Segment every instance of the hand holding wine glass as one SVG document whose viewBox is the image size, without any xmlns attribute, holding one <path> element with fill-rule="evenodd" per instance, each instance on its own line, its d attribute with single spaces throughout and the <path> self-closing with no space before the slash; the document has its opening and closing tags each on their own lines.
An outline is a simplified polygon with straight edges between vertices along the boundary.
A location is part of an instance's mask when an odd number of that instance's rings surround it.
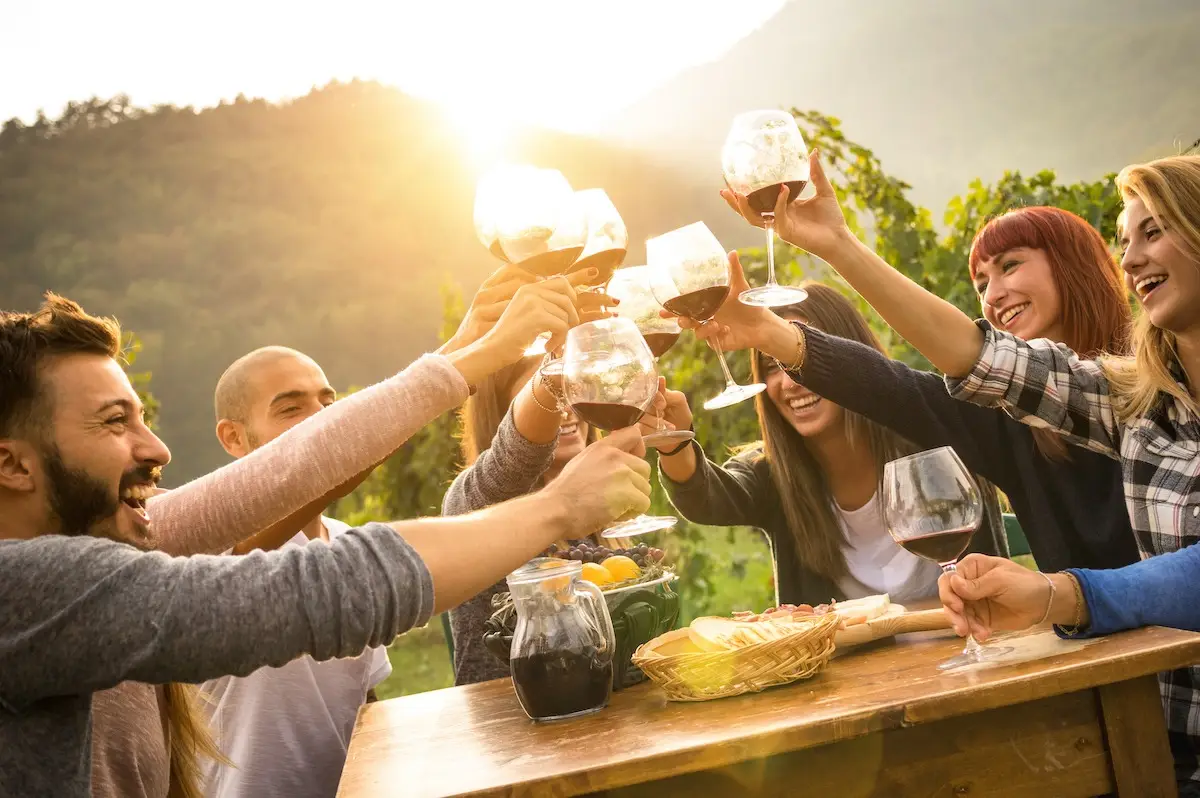
<svg viewBox="0 0 1200 798">
<path fill-rule="evenodd" d="M 654 296 L 667 312 L 704 324 L 711 322 L 730 293 L 729 256 L 704 223 L 696 222 L 647 241 L 647 257 L 651 268 L 651 285 Z M 766 389 L 764 384 L 738 385 L 734 380 L 718 343 L 713 341 L 726 381 L 725 390 L 703 404 L 706 410 L 723 408 L 752 397 Z"/>
<path fill-rule="evenodd" d="M 897 544 L 913 554 L 936 563 L 948 574 L 955 572 L 957 560 L 969 545 L 973 535 L 983 520 L 983 501 L 977 486 L 952 448 L 946 446 L 896 459 L 886 463 L 882 482 L 884 513 L 889 532 Z M 940 669 L 951 669 L 992 659 L 1010 652 L 1011 648 L 983 647 L 972 637 L 968 637 L 963 653 L 941 664 Z"/>
<path fill-rule="evenodd" d="M 836 260 L 836 253 L 848 241 L 853 239 L 835 191 L 824 171 L 818 152 L 814 149 L 808 156 L 810 179 L 815 191 L 814 196 L 804 199 L 796 199 L 786 187 L 781 190 L 774 206 L 772 219 L 775 230 L 782 239 L 827 261 Z M 722 196 L 734 211 L 756 226 L 765 227 L 767 222 L 763 215 L 752 207 L 747 196 L 728 188 L 721 191 Z"/>
<path fill-rule="evenodd" d="M 961 560 L 953 572 L 943 574 L 939 581 L 939 597 L 956 633 L 962 636 L 970 635 L 981 641 L 986 640 L 996 631 L 1019 631 L 1035 625 L 1044 617 L 1055 623 L 1073 623 L 1076 611 L 1074 591 L 1068 577 L 1062 574 L 1040 574 L 1006 558 L 971 553 Z M 1051 592 L 1051 582 L 1055 582 L 1055 590 Z"/>
<path fill-rule="evenodd" d="M 480 339 L 493 328 L 520 287 L 536 282 L 536 278 L 520 269 L 507 264 L 498 269 L 483 282 L 474 296 L 464 317 L 454 334 L 438 352 L 446 355 Z"/>
<path fill-rule="evenodd" d="M 766 307 L 746 304 L 737 299 L 738 295 L 749 288 L 737 251 L 731 251 L 728 255 L 730 278 L 730 295 L 722 304 L 710 323 L 701 323 L 682 317 L 677 320 L 681 328 L 693 330 L 698 338 L 707 342 L 714 341 L 721 350 L 728 352 L 753 348 L 764 350 L 764 343 L 771 341 L 770 333 L 780 326 L 789 324 Z M 670 315 L 668 311 L 662 313 Z"/>
<path fill-rule="evenodd" d="M 597 428 L 610 431 L 635 426 L 653 404 L 657 394 L 658 380 L 652 355 L 637 327 L 627 319 L 611 318 L 580 325 L 569 332 L 563 359 L 564 391 L 567 401 L 578 418 Z M 630 537 L 671 527 L 677 522 L 675 518 L 642 516 L 604 530 L 603 537 Z"/>
<path fill-rule="evenodd" d="M 496 323 L 497 324 L 481 339 L 497 362 L 497 368 L 513 363 L 523 357 L 530 342 L 545 331 L 549 331 L 551 345 L 564 341 L 569 330 L 580 323 L 575 288 L 567 278 L 561 277 L 520 286 Z"/>
<path fill-rule="evenodd" d="M 663 424 L 671 430 L 688 430 L 692 425 L 692 414 L 685 394 L 679 391 L 667 389 L 665 378 L 660 377 L 657 395 L 651 412 L 647 412 L 640 422 L 643 430 L 648 436 L 659 431 Z M 647 445 L 659 449 L 675 449 L 679 444 L 678 440 L 666 439 L 659 441 L 652 439 L 647 441 Z M 693 433 L 688 439 L 695 438 Z"/>
</svg>

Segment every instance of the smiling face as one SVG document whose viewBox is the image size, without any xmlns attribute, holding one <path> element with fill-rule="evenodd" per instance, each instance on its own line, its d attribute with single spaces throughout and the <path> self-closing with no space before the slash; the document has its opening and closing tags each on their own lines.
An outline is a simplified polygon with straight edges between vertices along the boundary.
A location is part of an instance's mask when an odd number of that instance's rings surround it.
<svg viewBox="0 0 1200 798">
<path fill-rule="evenodd" d="M 1043 250 L 1024 247 L 1018 247 L 999 253 L 989 260 L 979 263 L 975 271 L 974 285 L 980 300 L 984 317 L 996 328 L 1026 340 L 1048 338 L 1054 341 L 1063 341 L 1062 303 L 1047 254 Z"/>
<path fill-rule="evenodd" d="M 766 386 L 766 394 L 780 415 L 802 438 L 813 439 L 829 435 L 844 436 L 845 411 L 841 406 L 823 398 L 791 380 L 783 370 L 779 369 L 772 358 L 761 356 L 762 379 Z M 790 314 L 786 317 L 806 322 L 804 317 L 797 314 Z"/>
<path fill-rule="evenodd" d="M 1124 250 L 1121 263 L 1127 288 L 1137 296 L 1150 320 L 1155 326 L 1178 335 L 1200 330 L 1200 265 L 1190 258 L 1171 233 L 1153 217 L 1140 198 L 1131 197 L 1126 204 L 1121 227 L 1121 243 Z"/>
<path fill-rule="evenodd" d="M 145 505 L 159 479 L 159 470 L 171 460 L 169 450 L 145 423 L 143 406 L 120 365 L 112 357 L 79 354 L 54 358 L 42 368 L 42 389 L 54 408 L 44 442 L 38 447 L 41 475 L 35 482 L 43 490 L 51 526 L 60 534 L 101 536 L 145 548 L 151 547 L 150 527 Z"/>
</svg>

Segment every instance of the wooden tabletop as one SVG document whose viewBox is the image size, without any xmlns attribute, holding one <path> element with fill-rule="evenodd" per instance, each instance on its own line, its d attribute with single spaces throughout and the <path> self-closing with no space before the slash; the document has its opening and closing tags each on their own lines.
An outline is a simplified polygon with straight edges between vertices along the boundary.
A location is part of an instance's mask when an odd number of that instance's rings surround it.
<svg viewBox="0 0 1200 798">
<path fill-rule="evenodd" d="M 521 711 L 509 679 L 415 695 L 365 706 L 359 715 L 339 790 L 340 798 L 398 794 L 417 797 L 547 794 L 568 796 L 727 765 L 918 723 L 924 723 L 1091 688 L 1200 662 L 1200 634 L 1155 627 L 1095 639 L 1090 645 L 1032 661 L 980 670 L 940 672 L 935 665 L 962 650 L 962 640 L 946 632 L 914 634 L 836 659 L 817 677 L 753 695 L 696 703 L 670 703 L 651 683 L 614 693 L 610 706 L 597 714 L 555 723 L 534 724 Z"/>
</svg>

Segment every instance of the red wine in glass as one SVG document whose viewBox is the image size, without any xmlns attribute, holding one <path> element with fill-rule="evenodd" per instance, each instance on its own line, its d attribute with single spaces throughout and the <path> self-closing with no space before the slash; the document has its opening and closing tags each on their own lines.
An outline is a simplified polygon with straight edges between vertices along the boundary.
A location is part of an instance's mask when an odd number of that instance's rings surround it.
<svg viewBox="0 0 1200 798">
<path fill-rule="evenodd" d="M 971 526 L 911 537 L 899 541 L 900 545 L 909 552 L 943 566 L 957 561 L 969 545 L 975 531 Z"/>
<path fill-rule="evenodd" d="M 663 307 L 668 311 L 678 316 L 686 317 L 701 323 L 706 322 L 714 317 L 728 296 L 730 290 L 728 285 L 720 285 L 705 288 L 677 296 L 663 303 Z"/>
<path fill-rule="evenodd" d="M 627 404 L 608 402 L 585 402 L 572 404 L 572 411 L 582 420 L 591 425 L 607 431 L 626 428 L 635 425 L 643 416 L 645 412 L 641 407 Z"/>
<path fill-rule="evenodd" d="M 759 214 L 773 214 L 782 188 L 785 184 L 788 189 L 788 200 L 789 204 L 797 199 L 806 187 L 808 180 L 793 180 L 764 187 L 756 190 L 747 195 L 747 200 L 752 209 Z"/>
<path fill-rule="evenodd" d="M 626 248 L 605 250 L 593 253 L 579 259 L 570 268 L 568 273 L 575 273 L 590 268 L 595 268 L 598 272 L 598 276 L 587 284 L 593 286 L 602 286 L 608 283 L 616 269 L 623 263 L 626 256 Z"/>
<path fill-rule="evenodd" d="M 663 355 L 677 342 L 680 337 L 680 333 L 651 332 L 642 334 L 656 360 Z"/>
</svg>

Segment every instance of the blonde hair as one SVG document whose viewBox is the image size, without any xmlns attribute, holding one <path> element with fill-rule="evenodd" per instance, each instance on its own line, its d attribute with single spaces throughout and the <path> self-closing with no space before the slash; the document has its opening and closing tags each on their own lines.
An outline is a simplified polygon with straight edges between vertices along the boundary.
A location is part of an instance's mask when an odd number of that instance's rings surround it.
<svg viewBox="0 0 1200 798">
<path fill-rule="evenodd" d="M 202 782 L 201 759 L 209 759 L 222 766 L 233 767 L 233 763 L 224 756 L 217 745 L 199 703 L 200 699 L 198 688 L 191 684 L 169 683 L 164 686 L 169 756 L 169 783 L 168 798 L 204 798 L 204 786 Z"/>
<path fill-rule="evenodd" d="M 1116 184 L 1126 202 L 1139 198 L 1174 244 L 1200 269 L 1200 156 L 1174 156 L 1142 164 L 1127 166 L 1117 175 Z M 1194 412 L 1200 412 L 1193 398 L 1176 380 L 1172 368 L 1178 361 L 1176 334 L 1154 325 L 1143 309 L 1139 309 L 1132 333 L 1133 357 L 1109 357 L 1102 360 L 1109 383 L 1114 409 L 1120 421 L 1127 423 L 1151 412 L 1163 393 L 1178 399 Z"/>
</svg>

